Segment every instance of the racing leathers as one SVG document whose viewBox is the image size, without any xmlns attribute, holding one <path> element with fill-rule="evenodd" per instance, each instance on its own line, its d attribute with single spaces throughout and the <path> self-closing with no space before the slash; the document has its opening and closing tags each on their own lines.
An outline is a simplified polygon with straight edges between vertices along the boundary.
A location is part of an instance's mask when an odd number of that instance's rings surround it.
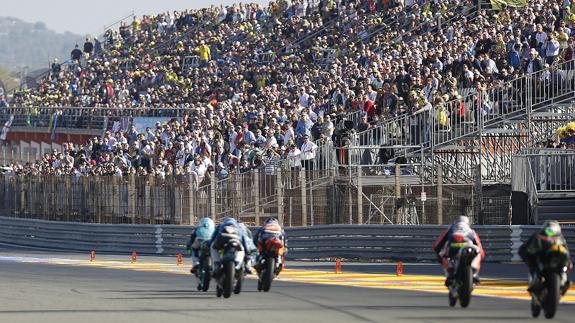
<svg viewBox="0 0 575 323">
<path fill-rule="evenodd" d="M 219 275 L 221 268 L 221 261 L 220 250 L 224 248 L 226 243 L 232 240 L 239 240 L 241 243 L 242 249 L 237 251 L 236 255 L 237 259 L 245 259 L 245 250 L 248 250 L 247 240 L 246 236 L 243 232 L 235 219 L 231 218 L 225 218 L 222 223 L 217 226 L 209 242 L 211 247 L 210 249 L 213 265 L 213 276 L 217 278 Z"/>
<path fill-rule="evenodd" d="M 479 283 L 479 274 L 481 263 L 485 256 L 479 235 L 472 229 L 468 223 L 468 220 L 455 221 L 451 226 L 440 235 L 433 244 L 433 248 L 440 260 L 444 269 L 446 277 L 445 285 L 448 286 L 450 285 L 454 275 L 453 260 L 457 256 L 461 245 L 469 242 L 478 247 L 479 251 L 478 255 L 473 260 L 471 264 L 473 271 L 473 278 L 475 283 Z"/>
<path fill-rule="evenodd" d="M 561 229 L 559 223 L 555 221 L 549 221 L 544 224 L 542 229 L 536 232 L 524 243 L 519 248 L 519 255 L 529 268 L 529 284 L 528 291 L 530 292 L 537 288 L 540 282 L 539 265 L 543 256 L 554 246 L 562 246 L 567 254 L 567 258 L 569 262 L 565 264 L 571 271 L 573 264 L 570 259 L 567 243 L 561 232 Z M 566 274 L 563 274 L 561 278 L 561 293 L 563 294 L 569 289 L 570 283 Z"/>
<path fill-rule="evenodd" d="M 209 241 L 214 231 L 214 222 L 209 218 L 202 218 L 197 227 L 193 231 L 187 244 L 187 248 L 190 252 L 192 262 L 192 266 L 191 273 L 195 274 L 199 265 L 200 259 L 200 255 L 202 243 Z"/>
<path fill-rule="evenodd" d="M 268 218 L 264 223 L 258 231 L 254 237 L 253 240 L 258 250 L 262 250 L 266 244 L 266 240 L 275 238 L 280 240 L 283 245 L 285 250 L 284 255 L 287 253 L 287 242 L 285 238 L 285 232 L 281 226 L 278 220 L 274 218 Z M 258 256 L 256 263 L 259 264 L 261 255 Z M 260 269 L 257 265 L 256 269 L 259 273 Z"/>
<path fill-rule="evenodd" d="M 246 245 L 245 250 L 245 257 L 244 268 L 247 273 L 251 274 L 253 265 L 256 259 L 257 249 L 252 239 L 252 234 L 248 227 L 244 223 L 240 223 L 239 226 L 243 233 L 246 238 L 245 241 Z"/>
</svg>

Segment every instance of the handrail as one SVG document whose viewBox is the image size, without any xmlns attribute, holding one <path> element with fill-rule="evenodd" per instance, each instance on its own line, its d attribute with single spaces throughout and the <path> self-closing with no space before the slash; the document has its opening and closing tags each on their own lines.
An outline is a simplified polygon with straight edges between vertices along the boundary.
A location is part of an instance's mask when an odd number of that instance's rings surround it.
<svg viewBox="0 0 575 323">
<path fill-rule="evenodd" d="M 539 204 L 538 191 L 533 172 L 531 161 L 529 158 L 525 157 L 527 165 L 527 183 L 526 188 L 528 196 L 530 206 L 532 211 L 533 209 L 534 214 L 531 214 L 531 218 L 529 223 L 538 223 L 537 207 L 535 207 Z"/>
</svg>

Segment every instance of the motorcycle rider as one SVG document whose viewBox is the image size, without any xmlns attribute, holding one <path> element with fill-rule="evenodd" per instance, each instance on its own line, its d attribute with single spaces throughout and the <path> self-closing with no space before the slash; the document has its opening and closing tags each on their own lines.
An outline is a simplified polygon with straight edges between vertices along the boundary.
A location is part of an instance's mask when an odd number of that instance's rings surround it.
<svg viewBox="0 0 575 323">
<path fill-rule="evenodd" d="M 287 243 L 285 239 L 285 232 L 276 218 L 272 217 L 267 218 L 254 237 L 253 240 L 258 250 L 261 250 L 265 244 L 266 240 L 271 238 L 275 238 L 279 239 L 282 243 L 284 247 L 285 251 L 284 256 L 287 252 Z M 259 273 L 260 269 L 259 267 L 260 261 L 260 255 L 258 255 L 256 262 L 256 269 Z"/>
<path fill-rule="evenodd" d="M 242 232 L 245 236 L 246 246 L 246 255 L 244 263 L 245 264 L 244 269 L 246 273 L 251 274 L 253 273 L 252 267 L 254 262 L 257 254 L 257 249 L 252 239 L 252 234 L 248 227 L 247 227 L 245 223 L 241 222 L 240 221 L 239 226 Z"/>
<path fill-rule="evenodd" d="M 473 243 L 479 250 L 479 254 L 474 259 L 471 264 L 473 271 L 473 277 L 474 283 L 479 284 L 480 280 L 479 275 L 481 263 L 485 256 L 479 235 L 470 227 L 469 218 L 466 216 L 457 216 L 454 220 L 451 226 L 440 235 L 433 244 L 433 248 L 442 263 L 446 276 L 445 286 L 449 286 L 453 280 L 454 274 L 453 262 L 449 261 L 451 257 L 453 257 L 458 250 L 450 247 L 450 246 L 454 241 L 454 236 L 462 236 L 465 240 Z"/>
<path fill-rule="evenodd" d="M 529 268 L 529 284 L 528 291 L 531 293 L 540 282 L 539 277 L 539 263 L 541 258 L 552 246 L 557 245 L 565 247 L 569 261 L 570 263 L 566 264 L 570 271 L 573 267 L 573 264 L 570 259 L 569 252 L 566 240 L 562 234 L 560 224 L 556 221 L 546 221 L 541 229 L 533 234 L 527 241 L 520 246 L 519 251 L 519 255 Z M 561 294 L 564 295 L 570 287 L 570 282 L 565 274 L 561 278 Z"/>
<path fill-rule="evenodd" d="M 221 263 L 219 250 L 223 248 L 228 241 L 233 240 L 241 240 L 242 250 L 237 250 L 239 258 L 245 259 L 245 250 L 248 250 L 245 233 L 244 234 L 236 220 L 232 218 L 226 217 L 215 229 L 209 242 L 211 255 L 213 264 L 213 272 L 212 276 L 216 278 L 218 277 L 221 271 Z"/>
<path fill-rule="evenodd" d="M 200 221 L 197 227 L 193 231 L 187 244 L 187 249 L 190 253 L 192 261 L 192 269 L 189 271 L 193 274 L 196 274 L 199 266 L 200 258 L 200 252 L 203 241 L 208 241 L 212 236 L 215 229 L 214 223 L 212 219 L 207 217 L 203 217 Z"/>
</svg>

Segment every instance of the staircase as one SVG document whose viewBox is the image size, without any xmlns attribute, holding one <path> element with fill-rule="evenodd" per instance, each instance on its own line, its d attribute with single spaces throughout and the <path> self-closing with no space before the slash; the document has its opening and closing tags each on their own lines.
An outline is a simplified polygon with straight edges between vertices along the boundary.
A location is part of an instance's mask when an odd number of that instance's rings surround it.
<svg viewBox="0 0 575 323">
<path fill-rule="evenodd" d="M 575 192 L 571 192 L 569 193 L 540 193 L 538 197 L 538 203 L 535 207 L 535 211 L 537 215 L 537 224 L 541 224 L 547 220 L 554 220 L 564 223 L 575 224 Z"/>
<path fill-rule="evenodd" d="M 435 179 L 437 165 L 444 165 L 444 171 L 448 171 L 444 179 L 452 183 L 473 183 L 478 179 L 477 168 L 481 166 L 481 178 L 484 183 L 509 183 L 511 178 L 511 156 L 526 148 L 530 147 L 554 134 L 557 128 L 573 118 L 575 110 L 575 61 L 569 61 L 540 72 L 522 77 L 481 92 L 471 91 L 466 96 L 446 103 L 445 109 L 451 112 L 447 126 L 440 126 L 437 110 L 441 107 L 435 107 L 414 117 L 410 115 L 404 115 L 387 120 L 378 126 L 358 134 L 358 141 L 363 145 L 389 145 L 407 146 L 420 145 L 419 149 L 412 149 L 410 159 L 413 163 L 423 163 L 424 178 Z M 542 74 L 549 72 L 552 76 L 549 81 L 541 82 Z M 425 161 L 420 161 L 422 154 Z"/>
</svg>

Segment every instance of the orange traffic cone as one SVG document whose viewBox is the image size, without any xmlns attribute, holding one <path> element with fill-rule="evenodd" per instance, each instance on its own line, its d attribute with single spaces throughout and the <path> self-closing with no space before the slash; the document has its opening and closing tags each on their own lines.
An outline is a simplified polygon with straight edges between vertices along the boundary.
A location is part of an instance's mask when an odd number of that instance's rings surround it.
<svg viewBox="0 0 575 323">
<path fill-rule="evenodd" d="M 178 266 L 183 265 L 183 258 L 182 254 L 178 254 L 177 257 L 177 264 Z"/>
<path fill-rule="evenodd" d="M 336 274 L 340 274 L 342 273 L 341 262 L 341 261 L 338 257 L 336 260 L 335 272 Z"/>
<path fill-rule="evenodd" d="M 137 253 L 134 251 L 132 251 L 131 258 L 131 263 L 136 263 L 137 261 Z"/>
<path fill-rule="evenodd" d="M 403 275 L 403 271 L 404 267 L 402 262 L 398 262 L 396 268 L 396 274 L 397 276 L 401 276 Z"/>
</svg>

